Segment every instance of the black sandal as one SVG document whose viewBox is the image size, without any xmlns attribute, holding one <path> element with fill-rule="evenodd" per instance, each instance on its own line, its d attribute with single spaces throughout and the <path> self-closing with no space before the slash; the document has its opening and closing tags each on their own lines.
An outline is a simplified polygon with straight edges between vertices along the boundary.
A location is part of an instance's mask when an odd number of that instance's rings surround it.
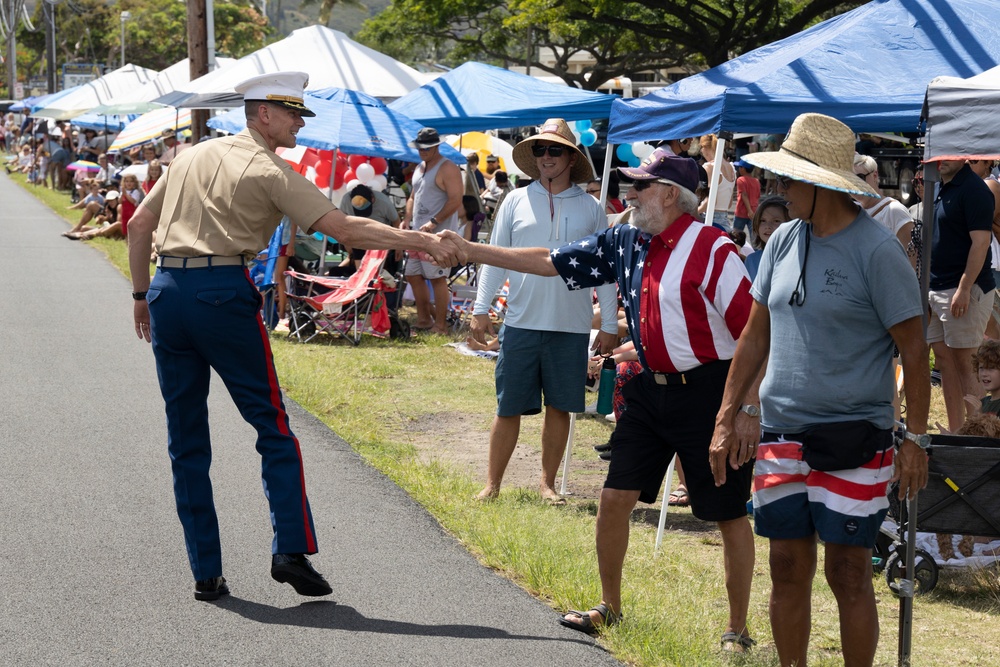
<svg viewBox="0 0 1000 667">
<path fill-rule="evenodd" d="M 591 635 L 597 635 L 603 627 L 611 627 L 618 624 L 622 619 L 622 614 L 612 612 L 604 602 L 603 602 L 586 612 L 574 610 L 569 610 L 566 615 L 572 615 L 579 619 L 579 622 L 571 621 L 563 617 L 559 619 L 559 623 L 563 626 Z M 594 624 L 590 615 L 589 611 L 596 611 L 602 619 L 602 625 L 597 625 Z"/>
</svg>

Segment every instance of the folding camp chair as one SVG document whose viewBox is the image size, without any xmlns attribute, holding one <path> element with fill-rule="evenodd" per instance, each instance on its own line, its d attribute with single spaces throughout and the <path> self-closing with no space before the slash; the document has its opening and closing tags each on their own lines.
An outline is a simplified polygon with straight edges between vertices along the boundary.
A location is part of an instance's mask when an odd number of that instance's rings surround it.
<svg viewBox="0 0 1000 667">
<path fill-rule="evenodd" d="M 394 290 L 395 286 L 389 286 L 381 275 L 381 269 L 387 256 L 388 250 L 368 250 L 356 272 L 346 279 L 331 278 L 289 271 L 285 274 L 293 279 L 296 289 L 288 295 L 291 311 L 289 336 L 303 342 L 309 341 L 324 333 L 344 337 L 356 346 L 360 343 L 363 332 L 385 338 L 391 328 L 385 292 Z"/>
<path fill-rule="evenodd" d="M 276 295 L 276 278 L 274 274 L 275 265 L 281 245 L 282 229 L 280 225 L 275 231 L 270 240 L 267 249 L 258 254 L 250 263 L 248 268 L 251 278 L 263 297 L 262 311 L 264 323 L 268 330 L 273 330 L 277 322 Z M 277 278 L 283 280 L 284 276 Z"/>
</svg>

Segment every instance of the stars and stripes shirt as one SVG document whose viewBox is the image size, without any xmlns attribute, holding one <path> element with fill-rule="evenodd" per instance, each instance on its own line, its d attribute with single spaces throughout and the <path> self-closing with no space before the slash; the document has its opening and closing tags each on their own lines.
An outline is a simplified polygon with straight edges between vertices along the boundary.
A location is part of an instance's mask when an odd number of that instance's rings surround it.
<svg viewBox="0 0 1000 667">
<path fill-rule="evenodd" d="M 732 359 L 737 340 L 747 322 L 752 301 L 749 290 L 751 283 L 736 247 L 722 231 L 701 223 L 688 214 L 684 214 L 654 238 L 630 225 L 618 225 L 552 251 L 550 256 L 557 271 L 571 290 L 617 282 L 624 303 L 629 331 L 643 367 L 650 371 L 666 373 L 684 372 L 713 361 Z"/>
</svg>

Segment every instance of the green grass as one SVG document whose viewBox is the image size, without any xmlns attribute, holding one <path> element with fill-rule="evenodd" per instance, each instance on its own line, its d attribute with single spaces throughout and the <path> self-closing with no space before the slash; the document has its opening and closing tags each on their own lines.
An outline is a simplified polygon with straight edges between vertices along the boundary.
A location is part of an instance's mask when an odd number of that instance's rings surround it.
<svg viewBox="0 0 1000 667">
<path fill-rule="evenodd" d="M 425 336 L 412 343 L 366 339 L 357 349 L 343 341 L 301 345 L 276 335 L 271 341 L 286 394 L 330 426 L 373 465 L 402 487 L 485 565 L 510 578 L 557 610 L 590 607 L 600 599 L 594 543 L 594 498 L 576 498 L 563 508 L 544 506 L 530 489 L 505 488 L 498 501 L 483 505 L 471 500 L 483 483 L 486 452 L 474 474 L 427 452 L 447 452 L 459 438 L 485 438 L 495 404 L 491 363 L 456 354 L 441 345 L 449 340 L 441 336 Z M 685 529 L 668 531 L 660 554 L 653 553 L 655 527 L 636 512 L 625 569 L 624 610 L 626 621 L 599 640 L 618 658 L 634 666 L 675 665 L 686 667 L 729 663 L 716 649 L 727 615 L 719 533 L 693 519 L 686 509 L 669 515 Z M 1000 646 L 993 640 L 1000 603 L 1000 567 L 977 573 L 943 570 L 937 589 L 916 601 L 913 630 L 913 665 L 986 665 L 1000 662 Z M 810 665 L 842 665 L 836 605 L 822 574 L 815 580 Z M 760 644 L 752 657 L 736 662 L 753 667 L 777 665 L 767 614 L 769 584 L 766 541 L 758 538 L 750 620 L 751 632 Z M 896 665 L 898 602 L 881 576 L 875 582 L 881 622 L 881 638 L 876 665 Z M 575 460 L 594 461 L 589 445 L 605 441 L 610 428 L 603 420 L 577 420 Z M 109 240 L 98 247 L 127 275 L 123 242 Z M 520 447 L 537 447 L 540 418 L 524 419 Z M 50 194 L 27 186 L 58 212 L 67 205 Z M 574 467 L 570 484 L 594 477 L 593 473 Z M 937 390 L 931 419 L 943 420 L 943 407 Z"/>
</svg>

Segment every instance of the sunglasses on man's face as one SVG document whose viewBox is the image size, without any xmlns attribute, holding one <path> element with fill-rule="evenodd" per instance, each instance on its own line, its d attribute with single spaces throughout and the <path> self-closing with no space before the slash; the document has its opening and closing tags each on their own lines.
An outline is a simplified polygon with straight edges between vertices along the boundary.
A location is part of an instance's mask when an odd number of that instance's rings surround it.
<svg viewBox="0 0 1000 667">
<path fill-rule="evenodd" d="M 641 192 L 647 189 L 654 183 L 660 183 L 666 185 L 672 185 L 674 184 L 664 182 L 661 180 L 656 179 L 652 180 L 638 180 L 634 181 L 632 188 L 637 192 Z"/>
<path fill-rule="evenodd" d="M 546 146 L 535 144 L 530 148 L 534 157 L 539 158 L 545 156 L 546 152 L 552 157 L 559 157 L 563 154 L 565 147 L 561 145 L 550 145 Z"/>
</svg>

